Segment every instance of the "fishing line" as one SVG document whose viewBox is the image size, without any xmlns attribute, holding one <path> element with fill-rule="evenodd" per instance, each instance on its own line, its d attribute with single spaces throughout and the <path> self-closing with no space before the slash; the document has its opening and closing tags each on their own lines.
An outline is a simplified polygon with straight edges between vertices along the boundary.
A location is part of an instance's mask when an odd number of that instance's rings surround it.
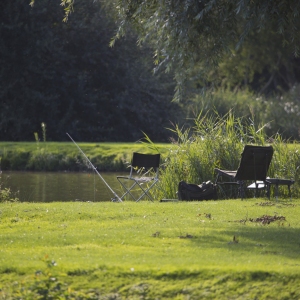
<svg viewBox="0 0 300 300">
<path fill-rule="evenodd" d="M 114 202 L 118 201 L 119 202 L 124 202 L 121 199 L 113 190 L 104 179 L 101 175 L 96 168 L 88 158 L 79 146 L 68 133 L 66 133 L 72 141 L 77 147 L 94 170 L 100 178 L 108 188 L 111 191 L 115 197 L 115 198 L 110 199 Z"/>
</svg>

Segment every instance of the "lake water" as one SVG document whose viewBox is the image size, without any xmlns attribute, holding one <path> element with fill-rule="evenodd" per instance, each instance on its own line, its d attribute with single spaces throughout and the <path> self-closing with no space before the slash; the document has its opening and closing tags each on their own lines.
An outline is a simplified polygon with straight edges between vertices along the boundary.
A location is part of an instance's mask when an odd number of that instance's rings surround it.
<svg viewBox="0 0 300 300">
<path fill-rule="evenodd" d="M 67 201 L 91 201 L 95 202 L 106 201 L 110 201 L 115 196 L 104 183 L 97 173 L 66 172 L 64 173 L 56 172 L 7 172 L 3 171 L 1 175 L 2 188 L 9 187 L 13 193 L 17 193 L 16 195 L 21 202 L 44 202 Z M 123 194 L 119 183 L 116 178 L 117 175 L 124 175 L 124 173 L 100 173 L 103 178 L 111 188 L 119 197 Z"/>
</svg>

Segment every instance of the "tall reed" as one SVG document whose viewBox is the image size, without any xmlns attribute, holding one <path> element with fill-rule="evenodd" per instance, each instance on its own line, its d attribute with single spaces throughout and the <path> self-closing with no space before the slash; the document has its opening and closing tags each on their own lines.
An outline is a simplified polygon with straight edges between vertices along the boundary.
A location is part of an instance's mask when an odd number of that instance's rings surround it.
<svg viewBox="0 0 300 300">
<path fill-rule="evenodd" d="M 7 202 L 18 202 L 19 200 L 19 198 L 17 196 L 17 192 L 15 193 L 13 193 L 9 187 L 4 187 L 5 183 L 6 184 L 8 183 L 3 181 L 1 174 L 2 172 L 0 168 L 0 203 Z M 6 182 L 8 178 L 7 176 L 6 180 Z"/>
<path fill-rule="evenodd" d="M 236 170 L 240 161 L 241 153 L 245 145 L 249 144 L 260 145 L 267 145 L 272 144 L 274 148 L 274 155 L 268 175 L 271 177 L 294 179 L 299 179 L 298 169 L 300 162 L 298 147 L 287 142 L 278 134 L 271 138 L 267 137 L 264 130 L 266 125 L 257 126 L 252 118 L 236 118 L 231 110 L 225 116 L 221 116 L 214 112 L 200 113 L 194 120 L 194 127 L 185 129 L 177 126 L 171 130 L 177 137 L 164 160 L 162 165 L 160 177 L 160 182 L 156 191 L 156 195 L 157 199 L 168 198 L 172 199 L 177 198 L 176 194 L 179 182 L 183 180 L 189 183 L 201 184 L 201 183 L 209 180 L 214 181 L 215 175 L 214 168 L 221 168 L 231 170 Z M 296 184 L 293 191 L 294 195 L 298 195 L 299 191 L 298 185 Z"/>
<path fill-rule="evenodd" d="M 42 122 L 41 124 L 43 139 L 43 141 L 46 142 L 46 123 Z"/>
</svg>

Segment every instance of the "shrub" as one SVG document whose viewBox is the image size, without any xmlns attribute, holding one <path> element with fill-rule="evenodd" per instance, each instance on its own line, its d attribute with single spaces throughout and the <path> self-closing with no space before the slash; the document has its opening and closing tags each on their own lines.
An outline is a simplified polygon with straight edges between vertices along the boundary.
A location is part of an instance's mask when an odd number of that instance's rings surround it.
<svg viewBox="0 0 300 300">
<path fill-rule="evenodd" d="M 300 123 L 299 119 L 300 111 L 299 103 L 300 85 L 299 84 L 292 87 L 289 91 L 279 95 L 271 95 L 267 97 L 255 95 L 247 90 L 242 90 L 232 91 L 228 89 L 221 88 L 209 94 L 199 94 L 194 97 L 187 106 L 187 112 L 188 116 L 193 115 L 194 110 L 198 111 L 200 110 L 206 113 L 213 109 L 214 109 L 222 116 L 226 115 L 229 110 L 234 110 L 235 116 L 238 117 L 255 116 L 256 122 L 262 124 L 266 124 L 265 133 L 271 136 L 279 132 L 284 139 L 299 140 L 300 134 Z"/>
<path fill-rule="evenodd" d="M 1 169 L 0 171 L 0 203 L 7 202 L 18 202 L 19 200 L 12 192 L 10 189 L 11 188 L 4 188 L 3 185 L 1 174 Z"/>
<path fill-rule="evenodd" d="M 265 145 L 272 143 L 274 150 L 274 155 L 268 175 L 272 177 L 284 178 L 297 180 L 299 176 L 297 171 L 300 163 L 300 157 L 295 143 L 291 144 L 283 140 L 279 134 L 269 138 L 265 133 L 265 125 L 258 126 L 257 128 L 253 120 L 240 117 L 236 117 L 231 111 L 222 117 L 215 113 L 208 112 L 204 113 L 200 113 L 198 117 L 194 119 L 194 127 L 186 129 L 177 126 L 172 130 L 177 136 L 177 141 L 174 140 L 167 156 L 164 161 L 160 176 L 160 182 L 157 189 L 157 196 L 159 199 L 166 198 L 177 198 L 176 192 L 178 187 L 178 183 L 182 180 L 191 183 L 199 184 L 205 181 L 210 180 L 214 181 L 214 168 L 220 168 L 232 170 L 237 169 L 241 153 L 246 144 Z M 298 195 L 299 189 L 296 183 L 293 193 Z"/>
</svg>

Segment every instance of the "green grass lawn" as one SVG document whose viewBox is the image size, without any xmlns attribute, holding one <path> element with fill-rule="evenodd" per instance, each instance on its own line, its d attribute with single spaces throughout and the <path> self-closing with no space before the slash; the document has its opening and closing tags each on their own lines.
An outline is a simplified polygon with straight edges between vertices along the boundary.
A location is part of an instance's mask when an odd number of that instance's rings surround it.
<svg viewBox="0 0 300 300">
<path fill-rule="evenodd" d="M 76 202 L 68 203 L 0 203 L 0 299 L 50 299 L 300 299 L 300 218 L 300 200 L 270 201 L 259 199 L 166 203 L 157 202 L 89 203 Z"/>
<path fill-rule="evenodd" d="M 52 153 L 70 153 L 74 152 L 78 153 L 78 149 L 74 143 L 70 141 L 71 142 L 38 142 L 40 143 L 32 142 L 0 142 L 0 148 L 2 152 L 6 151 L 19 152 L 34 152 L 39 149 L 45 149 Z M 146 143 L 142 143 L 138 142 L 134 143 L 116 143 L 111 142 L 93 143 L 87 142 L 85 143 L 77 141 L 77 143 L 83 151 L 87 153 L 92 156 L 96 153 L 102 155 L 114 155 L 120 153 L 128 153 L 132 154 L 133 151 L 149 151 L 149 148 Z M 167 146 L 170 146 L 171 144 L 160 143 L 156 145 L 159 149 L 163 149 Z"/>
<path fill-rule="evenodd" d="M 84 157 L 73 142 L 0 142 L 0 167 L 4 170 L 17 170 L 48 171 L 76 171 L 86 169 Z M 151 153 L 156 151 L 151 148 L 151 144 L 138 142 L 134 143 L 82 143 L 78 142 L 79 146 L 85 154 L 100 171 L 124 171 L 126 168 L 126 162 L 131 160 L 133 152 Z M 161 153 L 167 152 L 172 144 L 159 144 L 155 145 Z"/>
</svg>

